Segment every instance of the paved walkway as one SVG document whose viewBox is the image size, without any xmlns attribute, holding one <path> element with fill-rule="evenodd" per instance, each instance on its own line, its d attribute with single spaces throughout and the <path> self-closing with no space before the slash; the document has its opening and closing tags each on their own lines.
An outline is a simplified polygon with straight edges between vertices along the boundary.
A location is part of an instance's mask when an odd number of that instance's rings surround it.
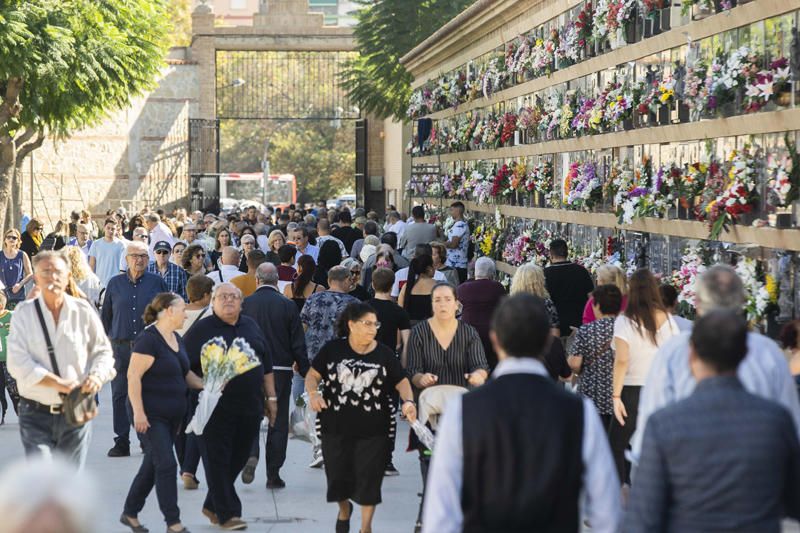
<svg viewBox="0 0 800 533">
<path fill-rule="evenodd" d="M 243 503 L 244 519 L 250 523 L 249 531 L 264 533 L 315 532 L 332 531 L 338 507 L 325 501 L 325 478 L 323 470 L 306 468 L 310 458 L 310 443 L 290 439 L 286 465 L 281 474 L 288 487 L 279 491 L 267 491 L 262 440 L 262 458 L 255 481 L 250 485 L 238 484 L 237 489 Z M 105 454 L 113 444 L 112 419 L 110 405 L 110 387 L 105 387 L 101 395 L 100 414 L 93 424 L 93 433 L 87 466 L 87 470 L 99 485 L 103 500 L 98 507 L 98 533 L 124 533 L 130 530 L 119 524 L 118 520 L 128 488 L 141 462 L 141 454 L 136 447 L 132 457 L 111 459 Z M 374 531 L 382 533 L 412 533 L 419 502 L 417 495 L 421 485 L 418 463 L 415 455 L 403 452 L 407 436 L 407 425 L 403 423 L 394 460 L 401 476 L 386 478 L 383 487 L 383 504 L 378 507 L 374 523 Z M 198 476 L 201 480 L 200 490 L 186 491 L 179 484 L 179 502 L 183 522 L 192 533 L 218 532 L 200 513 L 206 487 L 201 466 Z M 11 410 L 4 426 L 0 426 L 0 468 L 23 456 L 16 417 Z M 160 532 L 166 529 L 158 508 L 155 491 L 150 496 L 140 519 L 152 532 Z M 361 516 L 357 509 L 351 522 L 351 531 L 358 532 Z"/>
<path fill-rule="evenodd" d="M 262 462 L 259 466 L 255 481 L 250 486 L 238 483 L 237 490 L 243 502 L 244 518 L 250 524 L 248 531 L 260 533 L 304 533 L 333 531 L 337 507 L 325 501 L 325 478 L 323 470 L 306 468 L 310 458 L 310 444 L 297 440 L 290 440 L 286 464 L 281 474 L 288 487 L 279 491 L 270 491 L 265 488 L 266 479 L 262 448 Z M 118 520 L 129 485 L 140 465 L 141 455 L 137 450 L 130 458 L 107 458 L 106 453 L 113 443 L 112 420 L 110 406 L 110 387 L 106 387 L 101 394 L 100 414 L 93 424 L 93 433 L 87 467 L 100 489 L 103 499 L 98 506 L 97 533 L 125 533 L 131 531 L 119 524 Z M 395 464 L 402 475 L 385 479 L 383 486 L 383 504 L 378 507 L 374 523 L 374 531 L 381 533 L 412 533 L 419 505 L 420 476 L 416 455 L 403 452 L 408 432 L 408 425 L 401 422 Z M 201 480 L 200 490 L 186 491 L 179 484 L 179 503 L 184 524 L 192 533 L 217 532 L 199 512 L 205 495 L 205 485 L 201 466 L 198 476 Z M 0 426 L 0 468 L 23 457 L 16 418 L 11 411 L 4 426 Z M 166 530 L 153 491 L 139 519 L 154 533 Z M 358 532 L 361 516 L 357 509 L 351 522 L 351 531 Z M 783 533 L 800 533 L 798 525 L 786 523 Z"/>
</svg>

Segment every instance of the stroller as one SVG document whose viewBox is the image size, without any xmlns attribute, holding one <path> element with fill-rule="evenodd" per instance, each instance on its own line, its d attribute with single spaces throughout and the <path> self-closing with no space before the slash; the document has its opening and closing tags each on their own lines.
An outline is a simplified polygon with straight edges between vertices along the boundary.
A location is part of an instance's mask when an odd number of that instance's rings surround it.
<svg viewBox="0 0 800 533">
<path fill-rule="evenodd" d="M 434 435 L 445 406 L 454 397 L 468 392 L 466 388 L 450 385 L 438 385 L 427 388 L 420 393 L 418 400 L 418 420 L 411 426 L 413 431 L 410 435 L 409 451 L 416 449 L 419 453 L 419 457 L 422 480 L 422 491 L 419 495 L 420 501 L 417 520 L 415 526 L 415 533 L 420 533 L 422 529 L 422 519 L 425 490 L 430 462 L 434 451 L 433 446 Z"/>
</svg>

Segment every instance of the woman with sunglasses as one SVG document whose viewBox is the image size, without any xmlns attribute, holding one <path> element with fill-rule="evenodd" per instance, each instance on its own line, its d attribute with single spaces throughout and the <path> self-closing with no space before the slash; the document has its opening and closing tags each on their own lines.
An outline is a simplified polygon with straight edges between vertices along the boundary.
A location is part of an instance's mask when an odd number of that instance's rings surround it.
<svg viewBox="0 0 800 533">
<path fill-rule="evenodd" d="M 174 246 L 171 254 L 170 261 L 179 266 L 182 266 L 182 260 L 183 254 L 187 246 L 184 242 L 177 241 Z"/>
<path fill-rule="evenodd" d="M 340 263 L 340 265 L 346 268 L 350 274 L 350 283 L 351 287 L 349 294 L 354 297 L 363 302 L 370 299 L 370 293 L 359 283 L 362 267 L 360 263 L 356 260 L 351 258 L 347 258 Z"/>
<path fill-rule="evenodd" d="M 206 252 L 202 246 L 193 244 L 188 246 L 184 251 L 181 262 L 181 265 L 187 273 L 189 277 L 199 274 L 205 274 L 206 272 L 205 264 Z"/>
<path fill-rule="evenodd" d="M 27 254 L 29 258 L 32 258 L 38 251 L 44 239 L 43 234 L 43 222 L 37 218 L 32 218 L 28 223 L 25 230 L 20 237 L 20 249 Z"/>
<path fill-rule="evenodd" d="M 32 270 L 30 258 L 24 251 L 20 250 L 21 236 L 18 230 L 12 228 L 5 232 L 0 261 L 0 278 L 5 288 L 5 293 L 8 299 L 7 308 L 12 311 L 17 304 L 25 299 L 24 285 L 32 278 Z"/>
</svg>

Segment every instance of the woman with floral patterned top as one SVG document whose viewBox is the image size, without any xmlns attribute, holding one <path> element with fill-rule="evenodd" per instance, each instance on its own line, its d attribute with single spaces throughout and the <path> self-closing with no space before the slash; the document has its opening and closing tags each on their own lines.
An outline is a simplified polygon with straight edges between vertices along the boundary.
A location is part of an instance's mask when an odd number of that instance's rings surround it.
<svg viewBox="0 0 800 533">
<path fill-rule="evenodd" d="M 593 401 L 603 422 L 604 426 L 608 431 L 613 414 L 612 387 L 614 353 L 611 346 L 614 330 L 614 322 L 621 309 L 622 293 L 615 284 L 599 285 L 592 294 L 594 320 L 578 328 L 573 342 L 568 351 L 568 364 L 578 376 L 578 392 Z"/>
</svg>

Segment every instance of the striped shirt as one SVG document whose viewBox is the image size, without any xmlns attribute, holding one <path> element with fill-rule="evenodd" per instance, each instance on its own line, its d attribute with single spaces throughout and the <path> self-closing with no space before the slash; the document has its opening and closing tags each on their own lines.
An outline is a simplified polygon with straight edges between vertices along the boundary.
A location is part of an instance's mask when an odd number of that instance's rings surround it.
<svg viewBox="0 0 800 533">
<path fill-rule="evenodd" d="M 475 328 L 459 320 L 456 332 L 450 344 L 446 350 L 442 348 L 435 336 L 428 319 L 417 324 L 411 331 L 408 350 L 408 372 L 411 377 L 417 374 L 431 373 L 438 377 L 436 385 L 452 385 L 464 387 L 468 386 L 465 375 L 480 369 L 489 370 L 482 343 Z"/>
</svg>

